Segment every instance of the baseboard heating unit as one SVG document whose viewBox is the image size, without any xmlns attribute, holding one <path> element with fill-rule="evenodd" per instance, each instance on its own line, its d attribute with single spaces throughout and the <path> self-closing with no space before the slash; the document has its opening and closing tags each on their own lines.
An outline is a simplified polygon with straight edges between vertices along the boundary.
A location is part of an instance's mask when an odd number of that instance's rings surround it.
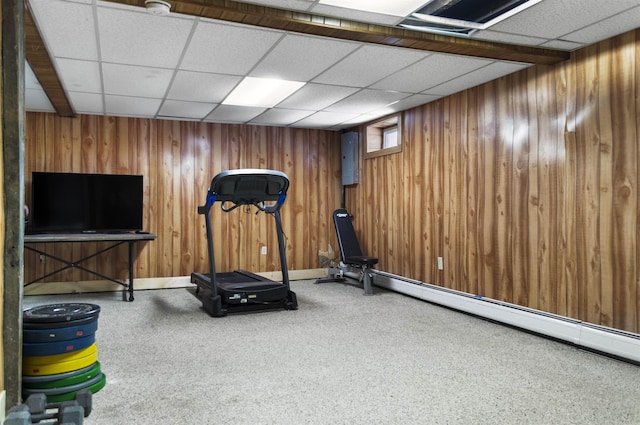
<svg viewBox="0 0 640 425">
<path fill-rule="evenodd" d="M 640 365 L 640 335 L 601 326 L 508 303 L 449 289 L 376 270 L 371 270 L 374 274 L 374 285 L 450 308 L 563 341 L 578 346 L 625 360 Z"/>
</svg>

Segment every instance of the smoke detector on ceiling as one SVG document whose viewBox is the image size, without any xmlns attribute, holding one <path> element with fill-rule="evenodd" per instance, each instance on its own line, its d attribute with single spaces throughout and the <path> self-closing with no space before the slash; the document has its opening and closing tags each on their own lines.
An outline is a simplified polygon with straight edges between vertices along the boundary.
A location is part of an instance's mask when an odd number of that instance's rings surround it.
<svg viewBox="0 0 640 425">
<path fill-rule="evenodd" d="M 145 4 L 147 11 L 155 15 L 169 15 L 171 6 L 168 2 L 160 0 L 145 0 Z"/>
</svg>

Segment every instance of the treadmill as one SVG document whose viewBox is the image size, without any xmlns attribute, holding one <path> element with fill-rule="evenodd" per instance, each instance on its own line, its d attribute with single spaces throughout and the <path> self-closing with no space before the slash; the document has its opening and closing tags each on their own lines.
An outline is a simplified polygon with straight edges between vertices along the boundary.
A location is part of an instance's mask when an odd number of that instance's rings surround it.
<svg viewBox="0 0 640 425">
<path fill-rule="evenodd" d="M 285 201 L 289 183 L 288 176 L 284 172 L 262 169 L 240 169 L 221 172 L 214 177 L 208 190 L 205 205 L 198 207 L 198 214 L 205 215 L 210 273 L 192 273 L 191 282 L 197 285 L 196 293 L 201 300 L 205 311 L 213 317 L 223 317 L 228 313 L 257 310 L 278 309 L 296 310 L 298 305 L 296 295 L 290 288 L 280 210 Z M 221 211 L 230 212 L 242 206 L 253 206 L 257 208 L 257 213 L 262 212 L 272 215 L 275 221 L 282 275 L 282 282 L 276 282 L 244 270 L 238 270 L 231 272 L 215 273 L 215 266 L 211 218 L 211 208 L 215 202 L 220 202 Z"/>
</svg>

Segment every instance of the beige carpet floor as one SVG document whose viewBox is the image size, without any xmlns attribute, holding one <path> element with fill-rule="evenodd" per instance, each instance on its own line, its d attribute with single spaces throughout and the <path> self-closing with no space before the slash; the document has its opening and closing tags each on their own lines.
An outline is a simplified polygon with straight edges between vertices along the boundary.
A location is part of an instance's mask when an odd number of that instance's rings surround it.
<svg viewBox="0 0 640 425">
<path fill-rule="evenodd" d="M 315 284 L 311 281 L 296 281 L 291 284 L 298 297 L 298 311 L 274 311 L 210 318 L 190 289 L 137 291 L 134 303 L 123 302 L 120 293 L 105 293 L 25 297 L 24 307 L 61 302 L 86 302 L 101 305 L 97 336 L 99 359 L 108 378 L 106 387 L 94 395 L 94 408 L 85 425 L 144 424 L 602 424 L 640 424 L 640 367 L 377 288 L 374 296 L 362 296 L 362 288 L 340 283 Z"/>
</svg>

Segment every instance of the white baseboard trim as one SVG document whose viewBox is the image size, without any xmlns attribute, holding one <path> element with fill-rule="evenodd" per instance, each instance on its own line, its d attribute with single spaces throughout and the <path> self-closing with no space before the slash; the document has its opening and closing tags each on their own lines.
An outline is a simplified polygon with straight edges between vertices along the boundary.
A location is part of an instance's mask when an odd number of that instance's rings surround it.
<svg viewBox="0 0 640 425">
<path fill-rule="evenodd" d="M 105 280 L 96 280 L 92 281 L 87 281 L 34 283 L 24 288 L 24 296 L 79 293 L 102 292 L 112 292 L 123 291 L 124 287 L 115 283 Z M 176 277 L 154 278 L 138 278 L 134 279 L 134 290 L 164 289 L 194 287 L 196 286 L 190 282 L 190 276 L 180 276 Z M 320 269 L 289 270 L 289 278 L 293 281 L 298 280 L 315 279 L 327 276 L 327 268 Z M 273 272 L 255 273 L 276 281 L 281 281 L 282 277 L 282 272 Z"/>
<path fill-rule="evenodd" d="M 601 326 L 545 312 L 449 289 L 426 283 L 405 278 L 373 269 L 375 275 L 374 280 L 375 285 L 430 302 L 499 322 L 617 357 L 625 359 L 640 364 L 640 335 Z"/>
</svg>

